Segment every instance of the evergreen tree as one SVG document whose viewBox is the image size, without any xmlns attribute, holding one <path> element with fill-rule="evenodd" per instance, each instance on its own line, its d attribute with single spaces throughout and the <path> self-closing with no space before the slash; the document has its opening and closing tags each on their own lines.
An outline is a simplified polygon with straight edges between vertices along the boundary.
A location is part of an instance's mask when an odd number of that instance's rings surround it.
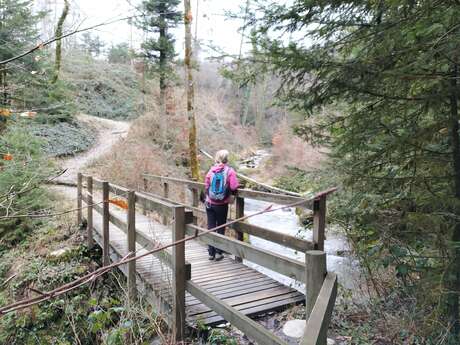
<svg viewBox="0 0 460 345">
<path fill-rule="evenodd" d="M 109 63 L 128 64 L 132 56 L 132 52 L 130 51 L 128 43 L 121 43 L 114 46 L 112 45 L 108 52 L 108 59 Z"/>
<path fill-rule="evenodd" d="M 12 58 L 32 45 L 37 43 L 39 35 L 35 27 L 43 13 L 35 14 L 32 13 L 32 1 L 0 0 L 0 61 Z M 0 109 L 9 109 L 16 104 L 23 104 L 27 102 L 24 98 L 24 84 L 30 82 L 33 78 L 33 74 L 38 73 L 40 64 L 31 54 L 21 59 L 7 64 L 0 65 Z M 5 116 L 0 116 L 0 129 L 4 127 L 5 120 Z"/>
<path fill-rule="evenodd" d="M 164 108 L 167 84 L 173 74 L 171 63 L 175 56 L 175 50 L 174 46 L 175 40 L 169 30 L 176 27 L 181 20 L 181 12 L 176 8 L 180 4 L 180 0 L 143 0 L 140 10 L 143 14 L 140 21 L 136 23 L 138 27 L 144 31 L 148 35 L 146 40 L 142 45 L 142 54 L 149 64 L 150 70 L 159 75 L 160 89 L 160 100 Z"/>
<path fill-rule="evenodd" d="M 105 44 L 98 36 L 93 37 L 89 32 L 85 32 L 82 34 L 81 41 L 81 46 L 84 51 L 94 57 L 98 57 L 103 51 Z"/>
<path fill-rule="evenodd" d="M 264 19 L 252 22 L 259 28 L 260 41 L 271 61 L 273 69 L 284 81 L 280 96 L 315 120 L 297 128 L 297 132 L 310 140 L 330 146 L 351 193 L 346 215 L 356 230 L 356 239 L 365 250 L 366 256 L 379 254 L 385 264 L 394 263 L 397 273 L 407 285 L 419 286 L 419 303 L 426 303 L 430 309 L 440 300 L 445 308 L 440 321 L 456 336 L 459 332 L 460 252 L 460 150 L 458 101 L 460 9 L 457 1 L 340 1 L 296 0 L 290 5 L 263 2 Z M 287 38 L 267 39 L 266 34 L 272 30 L 291 34 L 298 39 L 287 44 Z M 434 322 L 433 337 L 442 329 Z M 435 294 L 440 291 L 442 299 Z"/>
</svg>

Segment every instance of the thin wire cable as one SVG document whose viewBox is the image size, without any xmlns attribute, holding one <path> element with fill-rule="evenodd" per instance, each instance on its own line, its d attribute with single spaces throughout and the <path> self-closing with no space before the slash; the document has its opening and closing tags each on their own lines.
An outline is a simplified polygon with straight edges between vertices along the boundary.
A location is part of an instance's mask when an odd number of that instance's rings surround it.
<svg viewBox="0 0 460 345">
<path fill-rule="evenodd" d="M 59 296 L 90 282 L 110 271 L 112 269 L 119 266 L 139 259 L 174 246 L 184 243 L 233 224 L 262 214 L 284 209 L 298 206 L 308 201 L 307 199 L 286 205 L 273 208 L 272 204 L 260 211 L 249 215 L 244 216 L 208 230 L 204 230 L 200 232 L 197 228 L 195 234 L 169 244 L 158 247 L 157 243 L 155 248 L 137 256 L 134 256 L 138 251 L 131 252 L 119 261 L 106 266 L 102 267 L 75 280 L 42 295 L 29 299 L 25 299 L 5 306 L 0 308 L 0 317 L 13 311 L 23 309 L 28 307 Z M 318 194 L 313 198 L 314 200 L 322 195 L 330 193 L 336 190 L 336 188 L 334 188 Z"/>
</svg>

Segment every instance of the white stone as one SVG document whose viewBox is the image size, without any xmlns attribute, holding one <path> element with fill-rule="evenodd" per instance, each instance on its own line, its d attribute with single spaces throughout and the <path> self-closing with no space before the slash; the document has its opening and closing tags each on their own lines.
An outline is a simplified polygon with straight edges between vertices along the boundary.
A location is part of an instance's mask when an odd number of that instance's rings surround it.
<svg viewBox="0 0 460 345">
<path fill-rule="evenodd" d="M 64 256 L 72 250 L 69 248 L 63 248 L 54 251 L 49 254 L 49 257 L 54 258 L 60 258 Z"/>
<path fill-rule="evenodd" d="M 285 323 L 282 330 L 285 335 L 289 337 L 294 338 L 300 339 L 303 335 L 305 330 L 306 324 L 306 320 L 295 319 L 294 320 L 290 320 Z M 335 345 L 336 343 L 333 339 L 327 338 L 327 345 Z"/>
<path fill-rule="evenodd" d="M 306 322 L 305 320 L 293 319 L 295 320 L 290 320 L 285 323 L 282 330 L 285 335 L 292 338 L 301 338 L 303 335 L 305 330 Z"/>
</svg>

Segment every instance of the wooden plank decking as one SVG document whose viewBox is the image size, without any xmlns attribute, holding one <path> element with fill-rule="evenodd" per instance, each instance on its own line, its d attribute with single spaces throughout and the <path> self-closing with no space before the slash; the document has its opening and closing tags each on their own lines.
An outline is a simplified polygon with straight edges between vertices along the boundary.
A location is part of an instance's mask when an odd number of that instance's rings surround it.
<svg viewBox="0 0 460 345">
<path fill-rule="evenodd" d="M 209 261 L 206 246 L 197 240 L 187 241 L 185 251 L 187 260 L 191 265 L 191 280 L 214 295 L 248 316 L 261 314 L 291 305 L 305 302 L 305 296 L 296 290 L 286 286 L 241 263 L 237 263 L 228 254 L 221 262 Z M 148 290 L 147 299 L 152 302 L 148 295 L 148 293 L 152 293 L 156 296 L 162 296 L 171 303 L 171 273 L 169 267 L 151 255 L 137 261 L 136 267 L 138 289 L 144 292 Z M 198 321 L 203 324 L 212 325 L 221 323 L 224 319 L 194 297 L 187 293 L 186 298 L 186 311 L 188 323 L 194 324 Z M 136 229 L 149 238 L 164 244 L 171 243 L 171 228 L 155 221 L 151 218 L 138 213 L 136 215 Z M 112 260 L 117 260 L 127 254 L 127 236 L 122 230 L 111 223 L 110 228 L 110 247 Z M 95 240 L 102 246 L 102 216 L 97 212 L 93 212 L 93 226 L 95 230 Z M 112 205 L 109 212 L 122 219 L 126 219 L 126 213 Z M 138 255 L 146 251 L 137 243 L 136 248 Z M 169 307 L 156 305 L 164 310 Z M 125 267 L 121 267 L 122 271 L 126 272 Z"/>
</svg>

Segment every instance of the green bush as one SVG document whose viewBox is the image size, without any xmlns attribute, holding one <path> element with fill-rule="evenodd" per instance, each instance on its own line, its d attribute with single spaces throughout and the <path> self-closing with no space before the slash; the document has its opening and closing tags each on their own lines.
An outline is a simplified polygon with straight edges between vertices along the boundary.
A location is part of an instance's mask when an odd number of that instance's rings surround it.
<svg viewBox="0 0 460 345">
<path fill-rule="evenodd" d="M 62 156 L 74 154 L 89 149 L 93 144 L 95 140 L 95 133 L 93 129 L 89 127 L 73 121 L 69 122 L 47 123 L 39 123 L 35 122 L 28 125 L 27 128 L 33 135 L 42 139 L 41 145 L 45 153 L 52 156 Z"/>
<path fill-rule="evenodd" d="M 309 192 L 318 188 L 318 183 L 314 173 L 304 171 L 297 168 L 288 168 L 288 174 L 279 177 L 275 179 L 275 186 L 279 188 L 291 191 L 300 193 Z"/>
<path fill-rule="evenodd" d="M 41 151 L 41 142 L 21 127 L 21 121 L 18 122 L 11 122 L 0 138 L 0 148 L 2 157 L 8 153 L 12 155 L 12 160 L 6 160 L 2 159 L 0 162 L 0 218 L 8 215 L 27 214 L 46 209 L 49 205 L 47 192 L 40 186 L 40 182 L 50 176 L 52 169 L 52 165 L 50 161 L 43 158 Z M 28 218 L 0 219 L 0 237 L 2 246 L 13 244 L 22 239 L 25 234 L 39 221 Z"/>
<path fill-rule="evenodd" d="M 138 76 L 130 65 L 114 64 L 110 64 L 104 61 L 96 60 L 90 56 L 74 50 L 64 62 L 63 78 L 71 85 L 74 95 L 76 108 L 81 112 L 96 116 L 113 119 L 129 119 L 137 117 L 143 112 L 142 103 L 142 95 Z"/>
</svg>

